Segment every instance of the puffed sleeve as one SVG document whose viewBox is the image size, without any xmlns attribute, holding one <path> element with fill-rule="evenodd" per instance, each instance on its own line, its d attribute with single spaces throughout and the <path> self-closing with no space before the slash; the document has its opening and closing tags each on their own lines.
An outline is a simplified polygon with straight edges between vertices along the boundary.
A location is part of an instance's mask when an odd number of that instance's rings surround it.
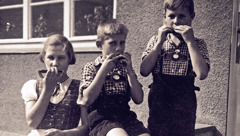
<svg viewBox="0 0 240 136">
<path fill-rule="evenodd" d="M 21 90 L 22 97 L 25 103 L 25 104 L 30 101 L 35 101 L 37 100 L 36 85 L 36 80 L 30 80 L 26 82 L 23 86 Z"/>
</svg>

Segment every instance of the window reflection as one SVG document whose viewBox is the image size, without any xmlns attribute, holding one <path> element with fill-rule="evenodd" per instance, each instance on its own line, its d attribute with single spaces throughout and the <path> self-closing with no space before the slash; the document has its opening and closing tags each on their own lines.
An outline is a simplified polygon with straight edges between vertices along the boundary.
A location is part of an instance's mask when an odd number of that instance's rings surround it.
<svg viewBox="0 0 240 136">
<path fill-rule="evenodd" d="M 17 4 L 22 4 L 23 2 L 23 0 L 0 0 L 0 6 L 5 6 Z"/>
<path fill-rule="evenodd" d="M 75 7 L 74 11 L 75 15 L 74 25 L 75 29 L 74 34 L 75 36 L 90 35 L 96 35 L 96 33 L 97 25 L 105 20 L 113 18 L 113 0 L 90 0 L 76 0 L 75 3 Z"/>
<path fill-rule="evenodd" d="M 37 6 L 32 7 L 32 37 L 36 38 L 37 37 L 46 37 L 52 34 L 57 34 L 55 33 L 63 34 L 63 3 L 58 3 L 56 4 L 52 4 Z"/>
<path fill-rule="evenodd" d="M 23 26 L 22 21 L 23 23 L 22 16 L 23 18 L 22 11 L 23 13 L 22 8 L 18 8 L 14 9 L 0 10 L 0 39 L 20 38 L 24 37 L 23 36 Z"/>
</svg>

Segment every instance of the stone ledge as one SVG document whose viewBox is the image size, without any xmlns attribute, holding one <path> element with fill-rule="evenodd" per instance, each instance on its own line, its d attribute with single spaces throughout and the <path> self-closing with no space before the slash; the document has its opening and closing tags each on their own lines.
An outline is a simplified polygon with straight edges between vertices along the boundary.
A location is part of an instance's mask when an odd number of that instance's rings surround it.
<svg viewBox="0 0 240 136">
<path fill-rule="evenodd" d="M 212 136 L 214 132 L 215 128 L 213 125 L 201 124 L 196 124 L 195 127 L 195 132 L 196 136 Z M 0 131 L 0 136 L 25 136 L 25 135 L 14 133 L 2 131 Z"/>
<path fill-rule="evenodd" d="M 196 135 L 204 133 L 212 133 L 213 134 L 215 130 L 215 126 L 211 125 L 203 124 L 196 124 L 195 127 L 195 133 Z"/>
<path fill-rule="evenodd" d="M 27 136 L 25 135 L 19 134 L 10 132 L 2 131 L 0 131 L 0 136 Z"/>
</svg>

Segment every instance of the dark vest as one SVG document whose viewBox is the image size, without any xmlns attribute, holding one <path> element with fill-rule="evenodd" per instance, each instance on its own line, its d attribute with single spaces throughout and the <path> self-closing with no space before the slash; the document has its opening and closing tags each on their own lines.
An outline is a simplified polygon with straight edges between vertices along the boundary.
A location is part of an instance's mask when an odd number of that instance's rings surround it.
<svg viewBox="0 0 240 136">
<path fill-rule="evenodd" d="M 77 127 L 80 119 L 80 113 L 81 115 L 80 107 L 76 102 L 78 97 L 79 91 L 79 86 L 80 82 L 79 80 L 75 80 L 73 79 L 66 93 L 64 98 L 58 104 L 54 104 L 50 102 L 48 106 L 47 110 L 43 119 L 37 128 L 38 129 L 47 129 L 54 128 L 62 130 L 70 129 L 75 128 Z M 41 87 L 42 89 L 41 83 L 39 80 L 37 83 L 37 91 L 38 97 L 41 93 Z"/>
</svg>

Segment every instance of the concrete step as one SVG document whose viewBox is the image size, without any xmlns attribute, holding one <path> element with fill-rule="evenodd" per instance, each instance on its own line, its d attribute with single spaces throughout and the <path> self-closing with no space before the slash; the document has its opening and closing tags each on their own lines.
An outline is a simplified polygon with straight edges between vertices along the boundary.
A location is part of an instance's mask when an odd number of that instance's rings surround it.
<svg viewBox="0 0 240 136">
<path fill-rule="evenodd" d="M 215 127 L 213 125 L 201 124 L 196 124 L 195 127 L 195 136 L 214 136 Z"/>
<path fill-rule="evenodd" d="M 195 136 L 212 136 L 214 135 L 215 127 L 211 125 L 203 124 L 196 124 L 195 127 Z M 0 136 L 25 136 L 27 135 L 23 135 L 15 133 L 8 132 L 2 131 L 0 131 Z"/>
<path fill-rule="evenodd" d="M 0 131 L 0 136 L 25 136 L 27 135 L 23 135 L 15 133 L 3 131 Z"/>
</svg>

